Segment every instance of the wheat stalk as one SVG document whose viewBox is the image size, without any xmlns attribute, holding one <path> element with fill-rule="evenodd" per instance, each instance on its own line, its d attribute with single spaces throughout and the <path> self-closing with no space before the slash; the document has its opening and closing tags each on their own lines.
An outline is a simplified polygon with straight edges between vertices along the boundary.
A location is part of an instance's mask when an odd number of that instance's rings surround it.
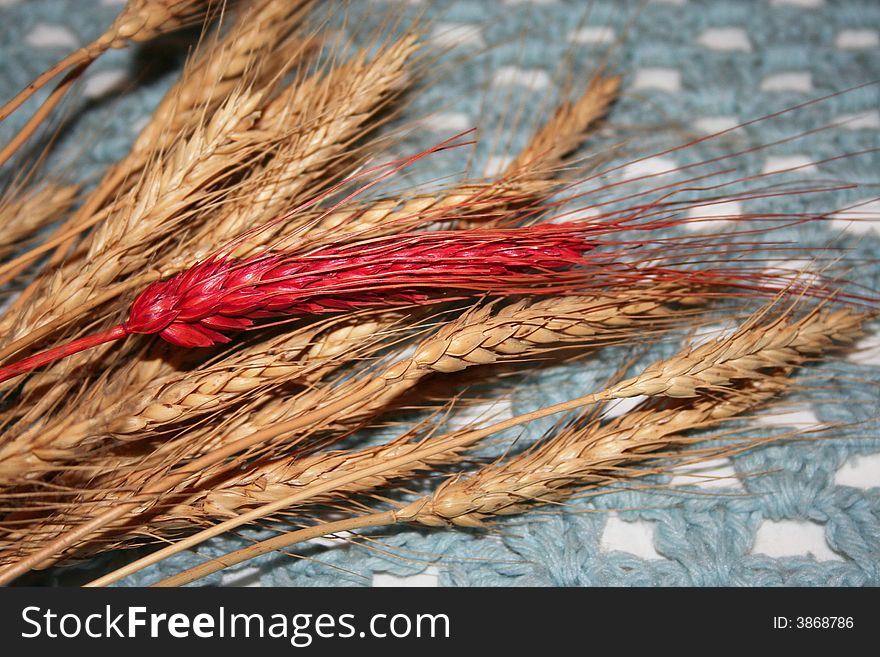
<svg viewBox="0 0 880 657">
<path fill-rule="evenodd" d="M 211 4 L 206 0 L 130 0 L 126 6 L 107 30 L 94 41 L 67 56 L 43 73 L 0 109 L 0 121 L 4 120 L 35 93 L 63 71 L 71 69 L 22 129 L 0 152 L 0 165 L 6 162 L 33 134 L 41 123 L 58 104 L 72 85 L 93 61 L 109 49 L 124 47 L 127 42 L 142 42 L 192 23 L 205 15 Z"/>
</svg>

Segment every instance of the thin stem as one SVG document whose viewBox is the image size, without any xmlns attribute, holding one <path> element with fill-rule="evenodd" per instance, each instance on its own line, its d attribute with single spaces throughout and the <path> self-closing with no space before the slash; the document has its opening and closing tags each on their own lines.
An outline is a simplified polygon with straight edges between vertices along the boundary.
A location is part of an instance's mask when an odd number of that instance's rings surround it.
<svg viewBox="0 0 880 657">
<path fill-rule="evenodd" d="M 280 535 L 213 559 L 169 577 L 151 585 L 151 587 L 175 587 L 187 584 L 224 569 L 264 554 L 319 537 L 343 532 L 396 523 L 395 510 L 389 510 L 348 519 L 316 525 Z M 96 587 L 105 585 L 102 577 L 85 585 L 85 587 Z"/>
<path fill-rule="evenodd" d="M 125 281 L 111 288 L 104 293 L 92 299 L 80 306 L 32 331 L 0 350 L 0 361 L 42 339 L 85 313 L 89 312 L 129 290 L 159 279 L 158 273 L 147 273 Z"/>
<path fill-rule="evenodd" d="M 25 142 L 36 132 L 40 125 L 61 101 L 69 89 L 94 60 L 88 60 L 78 65 L 65 76 L 35 113 L 15 136 L 0 152 L 0 166 L 6 163 Z"/>
<path fill-rule="evenodd" d="M 95 57 L 91 51 L 95 44 L 74 51 L 39 75 L 12 99 L 0 109 L 0 121 L 4 120 L 16 110 L 35 93 L 60 73 L 72 66 L 92 61 Z"/>
<path fill-rule="evenodd" d="M 77 339 L 65 344 L 37 354 L 0 368 L 0 382 L 4 381 L 29 372 L 37 368 L 101 344 L 125 338 L 128 334 L 126 327 L 120 324 L 104 332 Z"/>
</svg>

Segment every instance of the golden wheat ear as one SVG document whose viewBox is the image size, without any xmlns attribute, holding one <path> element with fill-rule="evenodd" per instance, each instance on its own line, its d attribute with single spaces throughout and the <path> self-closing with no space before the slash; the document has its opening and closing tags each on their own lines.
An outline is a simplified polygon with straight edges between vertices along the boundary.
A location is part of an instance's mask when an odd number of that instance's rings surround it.
<svg viewBox="0 0 880 657">
<path fill-rule="evenodd" d="M 415 450 L 357 472 L 341 472 L 339 478 L 323 479 L 315 485 L 296 489 L 287 496 L 243 513 L 161 550 L 101 579 L 100 583 L 111 582 L 149 564 L 229 530 L 271 515 L 281 510 L 367 477 L 371 477 L 471 445 L 495 433 L 541 418 L 614 399 L 643 395 L 659 399 L 707 399 L 710 414 L 741 412 L 743 402 L 748 407 L 767 398 L 764 394 L 744 395 L 737 392 L 738 386 L 751 387 L 755 381 L 774 380 L 770 374 L 784 372 L 826 352 L 838 344 L 847 344 L 860 335 L 865 316 L 846 309 L 829 311 L 818 307 L 797 318 L 788 310 L 773 317 L 768 308 L 756 313 L 733 334 L 694 349 L 688 348 L 670 358 L 655 362 L 640 374 L 614 384 L 600 391 L 474 430 L 463 430 L 432 438 Z M 292 422 L 282 422 L 251 435 L 196 461 L 201 466 L 239 448 L 264 442 L 298 427 L 302 427 L 351 407 L 351 399 L 346 398 L 343 404 L 332 403 Z M 55 550 L 50 544 L 11 568 L 10 572 L 20 571 L 24 564 L 37 562 Z M 415 507 L 406 507 L 400 519 L 412 519 L 427 502 L 423 500 Z M 104 518 L 122 518 L 126 512 L 118 508 L 103 513 Z M 732 394 L 730 405 L 718 404 L 715 397 Z M 590 457 L 607 468 L 612 459 L 604 461 L 593 451 Z M 384 522 L 398 518 L 393 511 L 380 514 Z M 68 536 L 83 536 L 81 526 L 70 532 Z M 664 384 L 659 379 L 664 372 L 666 376 Z M 590 470 L 589 477 L 595 477 L 595 470 Z M 691 416 L 690 421 L 704 421 Z M 300 534 L 294 533 L 292 537 L 297 540 Z M 565 450 L 567 460 L 571 451 Z"/>
<path fill-rule="evenodd" d="M 705 348 L 687 349 L 670 358 L 655 363 L 639 375 L 582 398 L 503 421 L 480 430 L 466 430 L 432 438 L 415 448 L 389 457 L 383 464 L 367 459 L 368 466 L 359 472 L 364 482 L 408 463 L 417 464 L 447 452 L 453 455 L 493 432 L 605 399 L 625 398 L 636 387 L 654 397 L 638 408 L 608 422 L 599 422 L 589 412 L 553 430 L 549 437 L 532 448 L 469 473 L 460 471 L 447 479 L 430 494 L 388 510 L 316 525 L 274 537 L 219 557 L 160 581 L 156 586 L 179 586 L 252 558 L 320 536 L 395 523 L 416 523 L 434 527 L 449 526 L 484 527 L 487 520 L 521 512 L 540 504 L 557 504 L 590 486 L 606 484 L 628 476 L 625 469 L 644 462 L 663 450 L 692 444 L 697 441 L 687 431 L 714 426 L 755 409 L 789 388 L 791 370 L 811 359 L 856 339 L 867 316 L 847 311 L 823 311 L 816 309 L 797 319 L 786 312 L 774 319 L 758 312 L 732 336 L 721 338 Z M 228 529 L 244 520 L 308 497 L 309 488 L 317 495 L 327 495 L 334 485 L 327 480 L 222 523 Z M 174 545 L 90 583 L 95 586 L 108 584 L 178 550 Z M 341 472 L 337 484 L 344 487 L 359 478 Z M 669 372 L 671 380 L 662 386 L 655 385 L 657 372 Z M 685 383 L 674 380 L 685 370 L 697 377 Z M 682 398 L 684 404 L 668 406 L 656 403 L 671 398 Z M 739 443 L 725 449 L 735 453 L 749 446 Z M 766 330 L 775 335 L 762 344 Z M 195 538 L 183 541 L 189 545 L 196 544 Z M 205 536 L 213 534 L 216 529 L 201 532 Z M 723 368 L 725 376 L 716 375 Z"/>
</svg>

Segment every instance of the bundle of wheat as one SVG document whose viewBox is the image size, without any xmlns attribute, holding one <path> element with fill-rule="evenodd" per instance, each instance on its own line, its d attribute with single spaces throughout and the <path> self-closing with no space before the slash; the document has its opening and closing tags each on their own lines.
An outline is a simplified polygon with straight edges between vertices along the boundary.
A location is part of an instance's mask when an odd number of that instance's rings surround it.
<svg viewBox="0 0 880 657">
<path fill-rule="evenodd" d="M 0 280 L 16 293 L 1 317 L 0 582 L 9 582 L 29 571 L 160 541 L 170 544 L 94 581 L 106 585 L 206 540 L 246 525 L 307 524 L 172 577 L 162 585 L 181 585 L 233 564 L 316 536 L 395 523 L 486 529 L 497 519 L 643 477 L 678 459 L 732 454 L 766 441 L 730 438 L 724 427 L 796 388 L 794 373 L 840 353 L 873 317 L 877 294 L 843 278 L 854 264 L 829 246 L 825 270 L 808 280 L 768 262 L 771 255 L 804 253 L 807 246 L 778 238 L 779 228 L 815 225 L 827 212 L 730 213 L 723 233 L 701 230 L 700 207 L 840 189 L 841 184 L 775 188 L 771 173 L 727 178 L 724 160 L 753 154 L 767 144 L 687 163 L 673 181 L 662 171 L 616 176 L 626 167 L 723 138 L 729 129 L 620 164 L 576 159 L 618 97 L 622 77 L 596 69 L 580 94 L 565 98 L 498 175 L 388 193 L 386 186 L 449 152 L 462 153 L 475 143 L 472 130 L 400 159 L 376 157 L 384 148 L 405 142 L 403 104 L 445 61 L 423 16 L 408 23 L 391 13 L 347 41 L 330 27 L 336 18 L 322 2 L 254 0 L 231 3 L 131 0 L 105 34 L 55 65 L 0 110 L 1 121 L 56 75 L 71 70 L 0 157 L 2 164 L 32 133 L 77 77 L 102 53 L 205 20 L 206 33 L 132 146 L 73 210 L 80 187 L 26 178 L 3 196 Z M 743 320 L 733 333 L 657 361 L 596 391 L 501 421 L 447 431 L 443 419 L 450 408 L 477 402 L 508 379 L 551 363 L 579 362 L 608 347 L 670 343 L 720 320 Z M 535 444 L 487 463 L 478 458 L 488 436 L 577 408 Z M 632 397 L 645 399 L 617 419 L 599 417 L 594 406 Z M 394 425 L 397 435 L 367 446 L 348 440 L 357 433 Z M 327 507 L 352 517 L 323 521 Z"/>
</svg>

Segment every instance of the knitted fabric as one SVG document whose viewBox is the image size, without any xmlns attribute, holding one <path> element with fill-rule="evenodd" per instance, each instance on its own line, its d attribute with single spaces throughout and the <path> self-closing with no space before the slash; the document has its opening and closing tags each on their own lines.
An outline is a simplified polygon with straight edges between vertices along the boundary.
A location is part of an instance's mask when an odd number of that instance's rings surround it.
<svg viewBox="0 0 880 657">
<path fill-rule="evenodd" d="M 270 554 L 206 579 L 203 583 L 282 585 L 369 585 L 419 575 L 413 582 L 456 586 L 563 585 L 880 585 L 880 440 L 864 421 L 880 416 L 880 346 L 858 358 L 821 364 L 811 370 L 814 391 L 791 414 L 769 418 L 766 431 L 782 433 L 802 420 L 851 425 L 826 440 L 775 444 L 724 459 L 701 472 L 723 479 L 674 478 L 684 489 L 629 490 L 577 500 L 564 508 L 505 519 L 494 533 L 400 527 L 372 533 L 380 542 L 358 546 L 339 540 L 314 542 L 299 551 L 306 559 Z M 414 153 L 473 125 L 482 128 L 476 163 L 485 170 L 497 170 L 528 140 L 533 117 L 545 116 L 562 92 L 566 57 L 570 57 L 576 89 L 606 54 L 611 68 L 624 74 L 623 96 L 610 115 L 610 124 L 637 136 L 640 155 L 880 77 L 880 4 L 873 0 L 666 0 L 647 3 L 567 0 L 462 2 L 432 5 L 432 38 L 475 57 L 413 100 L 406 116 L 436 113 L 397 149 Z M 67 122 L 51 161 L 53 170 L 76 180 L 90 180 L 123 154 L 180 67 L 174 60 L 167 69 L 138 77 L 151 50 L 137 47 L 105 54 L 89 71 L 78 97 L 68 104 Z M 730 164 L 745 172 L 788 167 L 880 146 L 880 88 L 870 85 L 685 151 L 663 156 L 660 166 L 675 166 L 736 151 L 846 119 L 846 123 L 774 147 L 737 156 Z M 123 5 L 115 0 L 0 0 L 0 98 L 6 99 L 61 56 L 98 35 Z M 507 412 L 515 414 L 588 393 L 612 375 L 627 352 L 617 348 L 578 364 L 550 368 L 521 381 Z M 788 229 L 778 236 L 819 247 L 837 238 L 854 249 L 854 257 L 875 258 L 880 249 L 880 224 L 837 222 Z M 822 211 L 870 199 L 876 190 L 843 189 L 814 200 L 809 196 L 741 201 L 740 211 Z M 876 181 L 880 155 L 869 153 L 798 171 L 800 180 Z M 220 539 L 126 579 L 124 585 L 147 583 L 240 545 L 236 539 Z M 381 19 L 391 2 L 351 2 L 361 27 Z M 439 156 L 429 178 L 460 174 L 466 154 Z M 33 110 L 31 103 L 0 126 L 0 139 L 5 143 Z M 880 263 L 858 269 L 859 284 L 880 290 Z M 665 345 L 638 357 L 643 364 L 676 346 Z M 112 555 L 90 566 L 99 571 L 120 558 Z M 421 12 L 422 2 L 402 3 L 402 12 Z M 495 140 L 497 122 L 507 117 L 503 139 Z M 526 430 L 525 435 L 535 439 L 548 424 Z M 510 120 L 522 104 L 522 121 Z M 64 570 L 52 576 L 65 582 Z M 669 483 L 667 475 L 651 482 Z"/>
</svg>

